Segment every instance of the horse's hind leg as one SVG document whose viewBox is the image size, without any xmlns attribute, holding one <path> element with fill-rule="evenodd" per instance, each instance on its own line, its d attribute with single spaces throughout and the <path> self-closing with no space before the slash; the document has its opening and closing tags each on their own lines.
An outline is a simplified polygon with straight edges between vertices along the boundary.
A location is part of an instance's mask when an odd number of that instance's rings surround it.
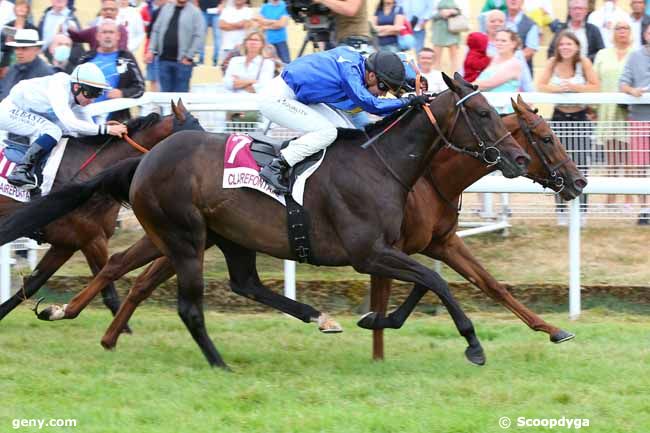
<svg viewBox="0 0 650 433">
<path fill-rule="evenodd" d="M 121 307 L 106 331 L 101 341 L 102 346 L 107 349 L 113 349 L 116 345 L 121 330 L 128 321 L 141 302 L 148 298 L 158 285 L 175 275 L 175 271 L 166 257 L 160 257 L 153 262 L 143 273 L 138 276 L 133 287 L 132 287 L 122 303 Z"/>
<path fill-rule="evenodd" d="M 71 249 L 66 249 L 53 245 L 44 255 L 34 270 L 24 281 L 23 288 L 12 296 L 0 306 L 0 320 L 1 320 L 27 298 L 32 297 L 48 279 L 74 254 L 75 250 Z"/>
<path fill-rule="evenodd" d="M 206 243 L 206 226 L 201 212 L 191 204 L 186 204 L 176 207 L 167 207 L 163 212 L 158 204 L 152 201 L 144 201 L 140 203 L 135 199 L 133 203 L 134 212 L 142 224 L 149 237 L 161 252 L 165 254 L 171 263 L 177 274 L 178 290 L 178 313 L 195 341 L 199 346 L 211 366 L 227 367 L 208 335 L 205 325 L 203 307 L 204 280 L 203 275 L 203 262 Z"/>
<path fill-rule="evenodd" d="M 217 246 L 221 249 L 226 259 L 229 272 L 231 289 L 236 293 L 290 315 L 306 323 L 317 322 L 321 331 L 327 333 L 335 333 L 343 331 L 341 326 L 329 317 L 310 306 L 296 301 L 274 292 L 262 284 L 256 269 L 256 252 L 245 248 L 228 240 L 218 237 L 216 241 Z"/>
<path fill-rule="evenodd" d="M 111 283 L 124 275 L 130 271 L 138 268 L 161 256 L 161 254 L 146 235 L 133 245 L 123 252 L 112 255 L 106 264 L 85 289 L 80 292 L 67 304 L 63 306 L 53 305 L 45 309 L 39 313 L 39 318 L 43 320 L 54 320 L 75 318 L 107 284 Z"/>
</svg>

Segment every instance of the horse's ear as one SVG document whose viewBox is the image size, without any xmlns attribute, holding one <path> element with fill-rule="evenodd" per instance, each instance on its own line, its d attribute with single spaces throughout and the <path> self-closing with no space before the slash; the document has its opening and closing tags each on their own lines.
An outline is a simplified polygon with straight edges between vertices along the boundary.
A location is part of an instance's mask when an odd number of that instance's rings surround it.
<svg viewBox="0 0 650 433">
<path fill-rule="evenodd" d="M 188 111 L 183 102 L 181 98 L 179 98 L 177 104 L 179 110 L 184 113 L 187 113 Z"/>
<path fill-rule="evenodd" d="M 173 101 L 171 101 L 172 109 L 173 112 L 176 118 L 179 122 L 184 122 L 185 120 L 185 112 L 181 110 L 181 107 L 176 105 Z"/>
<path fill-rule="evenodd" d="M 514 99 L 510 98 L 512 107 L 517 114 L 522 114 L 521 111 L 521 109 L 518 103 Z M 519 102 L 520 98 L 520 96 L 518 99 Z"/>
<path fill-rule="evenodd" d="M 446 74 L 446 73 L 442 72 L 442 77 L 444 81 L 448 87 L 451 91 L 457 94 L 460 94 L 460 88 L 457 82 Z"/>
</svg>

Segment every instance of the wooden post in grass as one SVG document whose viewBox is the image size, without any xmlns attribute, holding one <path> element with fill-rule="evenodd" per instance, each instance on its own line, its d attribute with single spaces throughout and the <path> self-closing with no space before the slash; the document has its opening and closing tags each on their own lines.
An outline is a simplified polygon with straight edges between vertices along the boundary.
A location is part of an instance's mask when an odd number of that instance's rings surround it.
<svg viewBox="0 0 650 433">
<path fill-rule="evenodd" d="M 387 311 L 387 306 L 390 293 L 390 285 L 392 280 L 378 279 L 374 276 L 371 276 L 371 285 L 374 287 L 370 294 L 370 303 L 371 311 L 377 312 L 385 315 Z M 384 360 L 384 345 L 383 330 L 373 330 L 373 360 Z"/>
</svg>

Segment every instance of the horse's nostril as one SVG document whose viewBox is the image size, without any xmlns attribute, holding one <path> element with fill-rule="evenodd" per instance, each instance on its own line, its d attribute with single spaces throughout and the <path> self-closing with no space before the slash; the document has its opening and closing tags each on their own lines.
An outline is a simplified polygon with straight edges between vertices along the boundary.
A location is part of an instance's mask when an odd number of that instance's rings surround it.
<svg viewBox="0 0 650 433">
<path fill-rule="evenodd" d="M 587 184 L 587 183 L 586 179 L 582 178 L 575 180 L 574 184 L 577 189 L 582 190 Z"/>
<path fill-rule="evenodd" d="M 522 155 L 520 156 L 518 156 L 515 160 L 518 166 L 522 167 L 526 167 L 528 165 L 529 161 L 529 159 Z"/>
</svg>

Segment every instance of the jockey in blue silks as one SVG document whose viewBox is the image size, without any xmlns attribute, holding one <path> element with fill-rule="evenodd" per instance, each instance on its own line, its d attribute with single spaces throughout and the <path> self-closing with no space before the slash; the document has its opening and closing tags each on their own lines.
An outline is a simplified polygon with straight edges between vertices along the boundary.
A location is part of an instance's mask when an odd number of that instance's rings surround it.
<svg viewBox="0 0 650 433">
<path fill-rule="evenodd" d="M 351 113 L 359 109 L 376 115 L 386 115 L 411 104 L 426 104 L 430 99 L 424 95 L 401 98 L 378 98 L 390 92 L 396 95 L 406 84 L 407 76 L 404 64 L 398 55 L 383 50 L 366 57 L 349 47 L 339 47 L 334 49 L 301 57 L 287 65 L 284 71 L 264 88 L 260 111 L 265 117 L 281 126 L 305 133 L 300 137 L 291 141 L 270 164 L 262 168 L 260 176 L 280 194 L 290 193 L 286 174 L 289 169 L 307 157 L 325 148 L 334 142 L 337 136 L 337 129 L 333 123 L 308 105 L 323 103 Z"/>
</svg>

